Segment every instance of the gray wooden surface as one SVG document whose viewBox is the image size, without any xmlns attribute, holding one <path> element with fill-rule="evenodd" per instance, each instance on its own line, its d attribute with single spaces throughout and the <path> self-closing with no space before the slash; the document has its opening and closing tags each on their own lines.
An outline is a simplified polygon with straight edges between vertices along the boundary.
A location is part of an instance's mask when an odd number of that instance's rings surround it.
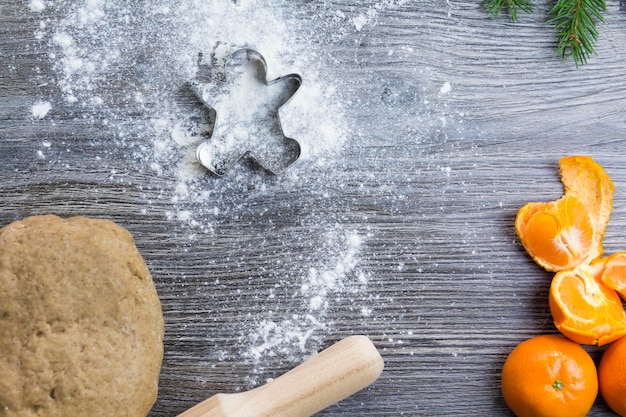
<svg viewBox="0 0 626 417">
<path fill-rule="evenodd" d="M 587 154 L 603 165 L 616 184 L 614 211 L 604 240 L 607 253 L 626 248 L 626 3 L 610 0 L 596 54 L 581 69 L 555 58 L 555 37 L 545 22 L 549 4 L 540 1 L 536 12 L 513 25 L 505 15 L 495 21 L 486 16 L 479 1 L 315 1 L 272 2 L 274 9 L 309 38 L 293 39 L 317 51 L 316 78 L 333 84 L 335 99 L 343 108 L 347 138 L 342 148 L 304 159 L 278 178 L 239 166 L 226 178 L 201 177 L 190 190 L 210 193 L 206 200 L 179 202 L 175 169 L 164 159 L 156 172 L 143 157 L 154 142 L 150 132 L 133 129 L 152 117 L 150 106 L 116 97 L 141 73 L 139 60 L 109 69 L 109 87 L 98 86 L 110 104 L 100 107 L 69 102 L 47 40 L 37 38 L 38 31 L 53 31 L 71 4 L 48 1 L 46 10 L 35 12 L 28 1 L 2 1 L 0 12 L 0 224 L 40 213 L 110 217 L 131 231 L 152 272 L 162 301 L 166 325 L 165 352 L 158 400 L 150 417 L 173 416 L 214 393 L 249 389 L 288 370 L 318 350 L 349 334 L 367 334 L 381 351 L 387 367 L 375 385 L 319 414 L 325 416 L 390 416 L 511 415 L 499 394 L 500 369 L 509 351 L 523 339 L 554 331 L 546 299 L 551 276 L 534 264 L 519 245 L 512 223 L 519 207 L 529 201 L 559 198 L 558 158 L 570 154 Z M 312 271 L 335 273 L 336 286 L 319 286 L 322 304 L 312 307 Z M 39 101 L 49 101 L 53 108 L 41 119 L 32 116 L 32 106 Z M 148 4 L 119 1 L 108 1 L 109 13 L 121 7 L 148 9 Z M 162 60 L 157 37 L 146 42 L 145 53 Z M 142 80 L 145 91 L 168 84 L 168 79 Z M 600 398 L 589 415 L 612 415 Z M 253 355 L 269 334 L 276 338 L 271 348 Z M 371 17 L 358 27 L 346 22 L 361 15 Z M 324 121 L 310 119 L 299 122 L 313 126 Z M 596 360 L 603 349 L 589 348 Z M 182 104 L 194 101 L 183 93 Z"/>
</svg>

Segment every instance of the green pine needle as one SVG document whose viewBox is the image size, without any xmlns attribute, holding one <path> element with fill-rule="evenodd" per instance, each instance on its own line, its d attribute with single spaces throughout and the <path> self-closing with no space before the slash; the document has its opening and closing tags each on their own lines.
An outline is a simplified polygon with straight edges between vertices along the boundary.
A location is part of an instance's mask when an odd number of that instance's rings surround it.
<svg viewBox="0 0 626 417">
<path fill-rule="evenodd" d="M 491 14 L 493 18 L 497 18 L 503 9 L 507 9 L 511 17 L 514 22 L 518 20 L 517 11 L 520 10 L 530 14 L 533 10 L 534 5 L 532 1 L 528 0 L 483 0 L 483 4 L 489 14 Z"/>
<path fill-rule="evenodd" d="M 572 58 L 577 67 L 582 64 L 586 64 L 589 57 L 596 53 L 594 49 L 598 38 L 597 22 L 604 22 L 603 14 L 606 10 L 605 0 L 551 0 L 555 2 L 549 13 L 552 17 L 548 20 L 548 24 L 553 25 L 558 37 L 557 54 L 564 60 Z M 518 11 L 529 13 L 533 11 L 534 5 L 533 0 L 483 0 L 482 3 L 486 10 L 493 18 L 497 18 L 502 11 L 506 9 L 514 22 L 518 21 Z"/>
<path fill-rule="evenodd" d="M 564 60 L 570 57 L 574 60 L 577 67 L 581 64 L 586 64 L 590 55 L 595 53 L 594 47 L 598 38 L 598 33 L 596 21 L 604 22 L 603 14 L 606 10 L 606 5 L 604 0 L 558 0 L 550 12 L 554 17 L 547 22 L 553 24 L 558 37 L 557 52 Z"/>
</svg>

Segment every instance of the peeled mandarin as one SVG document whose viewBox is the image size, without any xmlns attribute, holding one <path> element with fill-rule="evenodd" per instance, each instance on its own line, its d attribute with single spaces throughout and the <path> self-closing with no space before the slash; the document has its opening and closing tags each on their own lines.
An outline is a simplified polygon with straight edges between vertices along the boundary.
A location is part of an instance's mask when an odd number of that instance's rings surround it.
<svg viewBox="0 0 626 417">
<path fill-rule="evenodd" d="M 590 214 L 584 204 L 575 196 L 565 196 L 556 201 L 544 203 L 528 203 L 520 209 L 516 217 L 515 224 L 516 231 L 523 246 L 534 261 L 547 270 L 552 271 L 562 271 L 590 261 L 599 255 L 599 249 L 593 240 L 596 233 Z"/>
<path fill-rule="evenodd" d="M 600 259 L 589 265 L 582 265 L 573 269 L 559 272 L 554 276 L 549 293 L 549 304 L 555 326 L 566 336 L 579 344 L 605 345 L 626 335 L 626 313 L 618 294 L 599 279 L 604 269 L 604 260 Z"/>
<path fill-rule="evenodd" d="M 614 290 L 626 301 L 626 252 L 617 252 L 604 259 L 604 268 L 601 274 L 601 280 L 605 285 Z"/>
</svg>

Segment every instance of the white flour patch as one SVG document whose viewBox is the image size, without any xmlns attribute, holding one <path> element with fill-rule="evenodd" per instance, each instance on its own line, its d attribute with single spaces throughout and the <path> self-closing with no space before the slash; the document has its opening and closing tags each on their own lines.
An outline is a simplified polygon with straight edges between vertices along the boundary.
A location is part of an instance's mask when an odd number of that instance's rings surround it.
<svg viewBox="0 0 626 417">
<path fill-rule="evenodd" d="M 29 4 L 28 6 L 31 11 L 36 12 L 41 12 L 45 10 L 46 6 L 45 2 L 41 0 L 30 0 Z"/>
<path fill-rule="evenodd" d="M 51 103 L 46 101 L 47 102 L 38 102 L 33 105 L 31 109 L 31 113 L 34 118 L 38 119 L 42 119 L 46 117 L 48 113 L 51 109 L 52 108 Z"/>
<path fill-rule="evenodd" d="M 441 95 L 445 95 L 450 93 L 452 89 L 452 87 L 451 83 L 447 82 L 445 82 L 441 87 L 439 93 Z"/>
</svg>

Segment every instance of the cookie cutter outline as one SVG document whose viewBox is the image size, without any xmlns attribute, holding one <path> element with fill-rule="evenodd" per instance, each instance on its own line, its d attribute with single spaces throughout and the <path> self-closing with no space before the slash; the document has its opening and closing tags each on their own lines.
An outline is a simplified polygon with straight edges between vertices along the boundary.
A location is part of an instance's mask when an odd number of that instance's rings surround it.
<svg viewBox="0 0 626 417">
<path fill-rule="evenodd" d="M 267 63 L 264 57 L 258 51 L 247 47 L 236 50 L 230 54 L 224 62 L 224 73 L 226 73 L 226 69 L 235 58 L 242 54 L 250 61 L 255 60 L 260 64 L 257 70 L 262 83 L 268 86 L 281 82 L 288 79 L 292 81 L 293 85 L 286 99 L 280 103 L 276 109 L 276 113 L 277 125 L 284 140 L 289 142 L 294 148 L 290 155 L 286 165 L 281 169 L 277 170 L 273 169 L 261 158 L 251 150 L 246 150 L 229 164 L 225 165 L 222 170 L 217 170 L 213 168 L 214 164 L 210 164 L 203 160 L 202 156 L 202 152 L 204 148 L 211 145 L 217 124 L 219 115 L 216 109 L 204 99 L 200 91 L 192 89 L 197 98 L 211 111 L 215 113 L 214 126 L 210 138 L 197 145 L 195 153 L 196 159 L 200 165 L 201 165 L 214 175 L 221 177 L 242 160 L 246 158 L 252 159 L 261 169 L 273 175 L 277 175 L 283 172 L 298 160 L 301 154 L 301 147 L 298 141 L 285 135 L 280 118 L 279 109 L 289 103 L 302 84 L 303 80 L 299 74 L 293 73 L 278 77 L 272 80 L 267 81 Z"/>
</svg>

